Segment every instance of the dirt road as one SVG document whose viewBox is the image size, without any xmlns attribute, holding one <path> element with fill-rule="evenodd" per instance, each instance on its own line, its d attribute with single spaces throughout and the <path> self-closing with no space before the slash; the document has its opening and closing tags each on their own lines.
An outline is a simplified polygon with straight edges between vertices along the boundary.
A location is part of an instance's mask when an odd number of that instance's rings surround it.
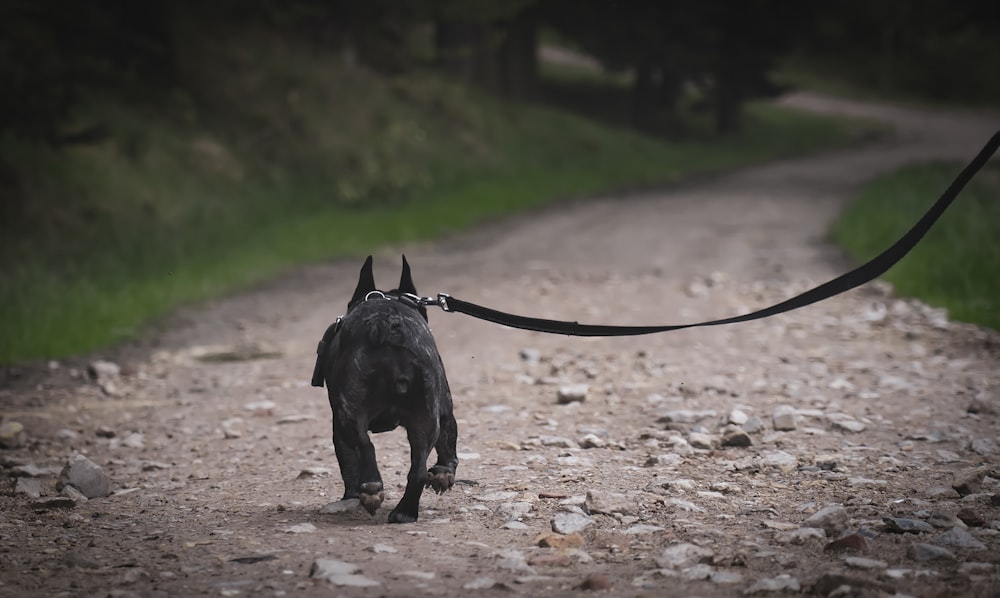
<svg viewBox="0 0 1000 598">
<path fill-rule="evenodd" d="M 741 325 L 628 339 L 583 340 L 509 330 L 462 316 L 431 312 L 431 321 L 450 376 L 459 424 L 459 484 L 447 495 L 425 494 L 419 523 L 389 526 L 385 517 L 401 494 L 408 457 L 402 430 L 375 438 L 389 499 L 374 519 L 360 510 L 320 513 L 343 492 L 332 447 L 326 392 L 309 386 L 315 344 L 326 325 L 344 309 L 361 259 L 310 268 L 246 294 L 181 313 L 143 343 L 104 354 L 112 363 L 91 380 L 82 364 L 66 363 L 6 380 L 0 399 L 5 417 L 26 427 L 0 454 L 0 596 L 466 596 L 557 596 L 589 591 L 618 596 L 715 595 L 998 595 L 1000 583 L 1000 335 L 960 323 L 877 284 L 791 314 Z M 824 234 L 858 184 L 909 161 L 933 158 L 968 160 L 1000 125 L 997 116 L 929 112 L 794 95 L 786 104 L 881 119 L 896 126 L 897 134 L 862 149 L 789 160 L 663 191 L 583 202 L 494 224 L 446 241 L 376 254 L 376 282 L 394 287 L 404 249 L 423 294 L 441 292 L 515 312 L 598 323 L 655 323 L 723 316 L 759 307 L 838 274 L 847 266 Z M 111 478 L 110 497 L 61 499 L 56 476 L 73 454 L 83 454 Z M 586 384 L 584 399 L 559 403 L 560 387 Z M 942 191 L 927 189 L 928 204 Z"/>
</svg>

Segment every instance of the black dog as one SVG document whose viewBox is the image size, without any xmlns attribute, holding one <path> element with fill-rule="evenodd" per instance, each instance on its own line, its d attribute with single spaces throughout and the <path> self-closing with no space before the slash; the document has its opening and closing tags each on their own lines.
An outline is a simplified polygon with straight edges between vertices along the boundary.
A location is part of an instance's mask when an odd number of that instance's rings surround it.
<svg viewBox="0 0 1000 598">
<path fill-rule="evenodd" d="M 418 301 L 409 266 L 404 255 L 399 288 L 384 293 L 375 289 L 370 255 L 362 268 L 358 283 L 345 315 L 329 328 L 319 346 L 312 384 L 321 387 L 325 381 L 333 414 L 333 441 L 345 488 L 344 499 L 357 498 L 372 516 L 384 500 L 383 483 L 377 465 L 375 451 L 368 432 L 380 433 L 404 426 L 410 446 L 410 466 L 404 495 L 388 517 L 391 524 L 417 521 L 420 497 L 426 485 L 440 494 L 453 487 L 458 462 L 456 450 L 457 430 L 450 391 L 441 359 L 428 326 L 426 309 Z M 426 465 L 432 446 L 437 452 L 437 463 L 428 471 Z"/>
</svg>

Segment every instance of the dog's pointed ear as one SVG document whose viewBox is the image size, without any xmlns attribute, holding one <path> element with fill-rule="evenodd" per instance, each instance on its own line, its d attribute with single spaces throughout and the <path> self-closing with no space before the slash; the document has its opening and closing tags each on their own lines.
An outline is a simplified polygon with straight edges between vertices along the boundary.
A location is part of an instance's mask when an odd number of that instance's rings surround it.
<svg viewBox="0 0 1000 598">
<path fill-rule="evenodd" d="M 402 271 L 398 289 L 402 293 L 410 293 L 416 295 L 417 293 L 415 286 L 412 279 L 410 267 L 404 254 L 402 260 Z"/>
<path fill-rule="evenodd" d="M 370 254 L 366 260 L 360 272 L 358 283 L 348 307 L 350 307 L 364 300 L 368 293 L 376 290 L 373 275 L 373 260 Z"/>
</svg>

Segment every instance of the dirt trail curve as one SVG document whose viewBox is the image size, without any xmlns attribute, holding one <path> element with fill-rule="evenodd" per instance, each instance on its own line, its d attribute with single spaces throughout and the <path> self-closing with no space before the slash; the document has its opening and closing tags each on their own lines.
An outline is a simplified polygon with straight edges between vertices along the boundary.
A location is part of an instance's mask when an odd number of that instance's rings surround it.
<svg viewBox="0 0 1000 598">
<path fill-rule="evenodd" d="M 441 497 L 426 493 L 418 524 L 388 525 L 385 508 L 373 518 L 362 512 L 319 513 L 342 492 L 332 445 L 325 391 L 308 386 L 316 340 L 350 296 L 361 260 L 312 267 L 260 289 L 181 314 L 146 347 L 124 347 L 109 356 L 123 367 L 92 380 L 66 363 L 31 383 L 7 380 L 0 396 L 5 414 L 26 426 L 25 446 L 0 451 L 0 596 L 467 596 L 560 596 L 586 591 L 615 596 L 714 595 L 996 595 L 1000 588 L 1000 335 L 949 320 L 918 302 L 898 299 L 879 283 L 791 314 L 741 325 L 628 339 L 585 340 L 521 332 L 435 311 L 430 318 L 452 382 L 459 426 L 459 485 Z M 599 323 L 653 323 L 723 316 L 772 302 L 843 271 L 843 259 L 823 238 L 829 223 L 859 183 L 907 162 L 932 158 L 968 160 L 1000 125 L 997 116 L 924 111 L 833 100 L 804 94 L 784 99 L 790 105 L 882 119 L 896 126 L 897 134 L 864 148 L 780 162 L 659 192 L 583 202 L 493 225 L 438 244 L 405 248 L 421 292 L 442 292 L 516 312 Z M 85 454 L 111 477 L 113 495 L 88 501 L 60 499 L 54 475 L 74 452 Z M 375 437 L 390 508 L 401 495 L 408 456 L 403 432 Z M 376 281 L 393 287 L 399 272 L 399 250 L 376 255 Z M 558 404 L 559 388 L 569 384 L 586 384 L 585 400 Z M 927 189 L 928 204 L 942 190 Z"/>
</svg>

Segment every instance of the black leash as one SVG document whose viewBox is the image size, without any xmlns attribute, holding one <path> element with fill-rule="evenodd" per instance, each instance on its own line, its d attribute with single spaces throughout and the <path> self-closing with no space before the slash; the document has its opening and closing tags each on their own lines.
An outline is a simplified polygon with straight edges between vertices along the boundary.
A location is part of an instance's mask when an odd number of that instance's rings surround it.
<svg viewBox="0 0 1000 598">
<path fill-rule="evenodd" d="M 912 228 L 890 247 L 866 263 L 832 280 L 777 304 L 748 314 L 703 322 L 677 325 L 626 326 L 581 324 L 577 322 L 553 320 L 515 315 L 461 300 L 442 293 L 436 298 L 412 297 L 422 305 L 439 305 L 444 311 L 462 313 L 481 319 L 510 327 L 541 332 L 577 336 L 629 336 L 650 334 L 688 328 L 723 325 L 755 320 L 798 309 L 848 291 L 874 280 L 902 259 L 921 239 L 979 170 L 989 161 L 1000 145 L 1000 132 L 996 132 L 979 153 L 962 171 L 940 197 Z"/>
</svg>

